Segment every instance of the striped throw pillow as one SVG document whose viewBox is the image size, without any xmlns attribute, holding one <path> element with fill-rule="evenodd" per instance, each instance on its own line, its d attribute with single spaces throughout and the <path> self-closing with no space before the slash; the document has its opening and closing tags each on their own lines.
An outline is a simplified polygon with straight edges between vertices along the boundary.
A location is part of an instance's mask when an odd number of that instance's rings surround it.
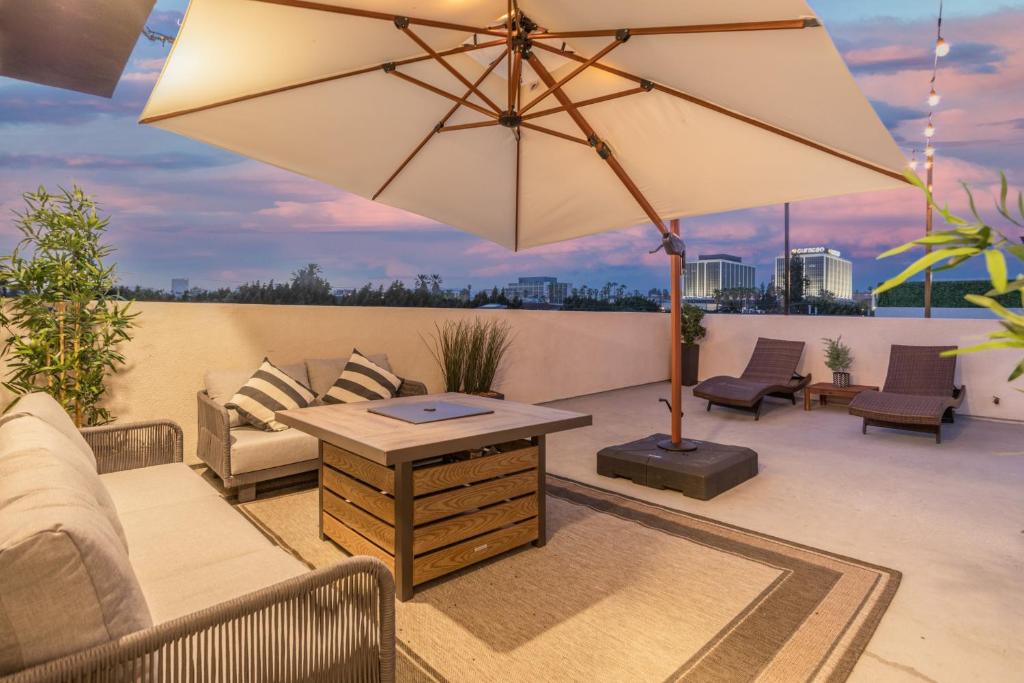
<svg viewBox="0 0 1024 683">
<path fill-rule="evenodd" d="M 340 376 L 321 398 L 321 402 L 330 404 L 351 403 L 391 398 L 396 395 L 402 381 L 399 377 L 371 361 L 357 350 L 354 350 Z"/>
<path fill-rule="evenodd" d="M 275 411 L 308 407 L 315 399 L 315 394 L 307 387 L 274 365 L 266 357 L 258 369 L 252 376 L 225 405 L 236 410 L 247 423 L 266 431 L 283 431 L 289 427 L 274 420 Z"/>
</svg>

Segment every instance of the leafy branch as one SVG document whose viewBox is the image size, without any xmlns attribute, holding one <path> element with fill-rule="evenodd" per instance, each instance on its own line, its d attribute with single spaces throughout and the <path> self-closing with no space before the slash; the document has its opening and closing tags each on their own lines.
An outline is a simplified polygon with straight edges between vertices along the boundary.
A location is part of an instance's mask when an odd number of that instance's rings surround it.
<svg viewBox="0 0 1024 683">
<path fill-rule="evenodd" d="M 927 186 L 913 172 L 907 172 L 905 177 L 924 192 L 927 202 L 953 229 L 938 232 L 893 248 L 879 255 L 879 259 L 895 256 L 922 246 L 927 252 L 901 272 L 875 289 L 876 295 L 903 284 L 910 278 L 930 268 L 934 271 L 951 270 L 976 257 L 983 257 L 992 287 L 985 295 L 968 294 L 964 298 L 975 305 L 989 309 L 999 318 L 1002 329 L 988 335 L 990 341 L 949 352 L 944 355 L 956 355 L 996 349 L 1024 349 L 1024 317 L 1004 307 L 994 297 L 1015 293 L 1019 294 L 1024 308 L 1024 274 L 1018 273 L 1011 281 L 1009 273 L 1008 256 L 1024 264 L 1024 234 L 1007 235 L 1003 230 L 991 225 L 978 211 L 973 193 L 967 183 L 961 183 L 967 195 L 972 220 L 955 215 L 945 206 L 939 206 Z M 1000 195 L 995 208 L 1016 230 L 1024 229 L 1024 192 L 1018 192 L 1016 207 L 1009 207 L 1009 186 L 1005 173 L 1000 173 Z M 1013 381 L 1024 374 L 1024 358 L 1011 371 L 1008 381 Z"/>
</svg>

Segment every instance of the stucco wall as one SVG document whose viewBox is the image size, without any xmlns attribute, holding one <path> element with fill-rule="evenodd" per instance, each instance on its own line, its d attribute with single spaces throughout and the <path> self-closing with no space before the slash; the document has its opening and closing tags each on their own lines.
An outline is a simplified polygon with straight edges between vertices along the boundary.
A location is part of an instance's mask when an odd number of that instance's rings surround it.
<svg viewBox="0 0 1024 683">
<path fill-rule="evenodd" d="M 186 453 L 194 453 L 196 419 L 195 392 L 202 387 L 205 370 L 213 368 L 254 369 L 264 355 L 281 364 L 310 357 L 345 356 L 356 346 L 366 353 L 387 352 L 397 374 L 426 381 L 433 391 L 441 388 L 441 376 L 423 338 L 432 333 L 435 321 L 474 315 L 509 320 L 515 333 L 514 344 L 495 386 L 513 400 L 540 402 L 668 379 L 668 315 L 576 312 L 273 306 L 210 304 L 141 303 L 135 339 L 124 348 L 129 365 L 110 381 L 110 408 L 121 421 L 166 417 L 180 422 L 186 433 Z M 991 321 L 711 315 L 705 319 L 709 333 L 702 345 L 700 377 L 740 373 L 758 336 L 805 340 L 808 345 L 800 368 L 821 380 L 831 379 L 820 352 L 821 337 L 841 335 L 852 347 L 856 360 L 852 372 L 854 382 L 880 384 L 884 377 L 890 343 L 967 345 L 979 340 L 996 325 Z M 960 380 L 969 386 L 964 413 L 1008 419 L 1024 419 L 1024 394 L 1011 389 L 1004 381 L 1017 356 L 1010 351 L 963 357 L 959 363 Z"/>
<path fill-rule="evenodd" d="M 424 341 L 438 320 L 471 316 L 506 319 L 511 323 L 515 337 L 507 360 L 496 379 L 496 388 L 517 401 L 540 402 L 661 380 L 667 376 L 669 319 L 665 315 L 527 311 L 278 306 L 162 303 L 139 303 L 139 323 L 134 340 L 124 348 L 129 365 L 110 382 L 111 410 L 122 420 L 168 417 L 182 423 L 186 437 L 186 453 L 193 452 L 196 421 L 195 392 L 202 387 L 205 370 L 213 368 L 255 369 L 264 356 L 283 364 L 314 358 L 347 356 L 355 346 L 365 353 L 386 352 L 397 374 L 427 382 L 432 390 L 441 390 L 441 374 Z"/>
</svg>

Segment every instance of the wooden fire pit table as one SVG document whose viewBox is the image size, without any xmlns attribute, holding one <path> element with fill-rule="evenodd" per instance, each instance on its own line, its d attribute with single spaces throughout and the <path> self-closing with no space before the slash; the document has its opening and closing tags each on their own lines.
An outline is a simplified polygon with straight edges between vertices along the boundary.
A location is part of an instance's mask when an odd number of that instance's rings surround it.
<svg viewBox="0 0 1024 683">
<path fill-rule="evenodd" d="M 352 554 L 376 556 L 394 571 L 398 599 L 408 601 L 417 585 L 530 542 L 539 547 L 545 544 L 545 434 L 591 425 L 591 415 L 462 394 L 449 393 L 351 404 L 314 407 L 277 413 L 277 420 L 320 439 L 320 533 Z M 491 413 L 416 425 L 368 411 L 391 406 L 448 403 L 487 409 Z"/>
</svg>

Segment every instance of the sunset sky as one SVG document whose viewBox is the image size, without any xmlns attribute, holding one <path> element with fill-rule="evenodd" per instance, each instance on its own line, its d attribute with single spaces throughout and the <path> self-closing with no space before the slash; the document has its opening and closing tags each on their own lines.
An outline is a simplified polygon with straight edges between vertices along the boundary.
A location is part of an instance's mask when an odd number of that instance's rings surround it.
<svg viewBox="0 0 1024 683">
<path fill-rule="evenodd" d="M 95 195 L 112 218 L 110 234 L 124 283 L 169 288 L 171 277 L 186 277 L 200 287 L 234 286 L 251 279 L 283 279 L 306 262 L 319 262 L 335 287 L 410 280 L 418 273 L 440 273 L 449 287 L 502 285 L 521 275 L 554 275 L 574 283 L 598 286 L 610 280 L 643 289 L 667 286 L 665 256 L 646 254 L 656 241 L 649 225 L 513 254 L 498 246 L 315 182 L 136 122 L 169 48 L 140 39 L 112 100 L 0 78 L 0 203 L 6 215 L 21 206 L 20 194 L 41 184 L 55 187 L 76 182 Z M 1016 188 L 1024 182 L 1024 1 L 952 0 L 946 3 L 945 35 L 953 50 L 942 62 L 937 85 L 943 99 L 936 118 L 937 196 L 957 210 L 965 209 L 959 181 L 969 182 L 982 197 L 978 204 L 987 212 L 1002 168 Z M 922 149 L 937 0 L 811 0 L 865 93 L 905 153 Z M 855 286 L 864 290 L 899 269 L 900 261 L 875 262 L 874 255 L 923 232 L 923 199 L 915 189 L 793 204 L 793 246 L 830 245 L 854 260 Z M 729 251 L 756 265 L 758 282 L 769 280 L 772 259 L 782 251 L 782 206 L 687 220 L 684 227 L 691 254 Z M 173 35 L 186 0 L 158 0 L 149 26 Z M 0 249 L 8 250 L 17 236 L 6 218 L 0 225 Z"/>
</svg>

